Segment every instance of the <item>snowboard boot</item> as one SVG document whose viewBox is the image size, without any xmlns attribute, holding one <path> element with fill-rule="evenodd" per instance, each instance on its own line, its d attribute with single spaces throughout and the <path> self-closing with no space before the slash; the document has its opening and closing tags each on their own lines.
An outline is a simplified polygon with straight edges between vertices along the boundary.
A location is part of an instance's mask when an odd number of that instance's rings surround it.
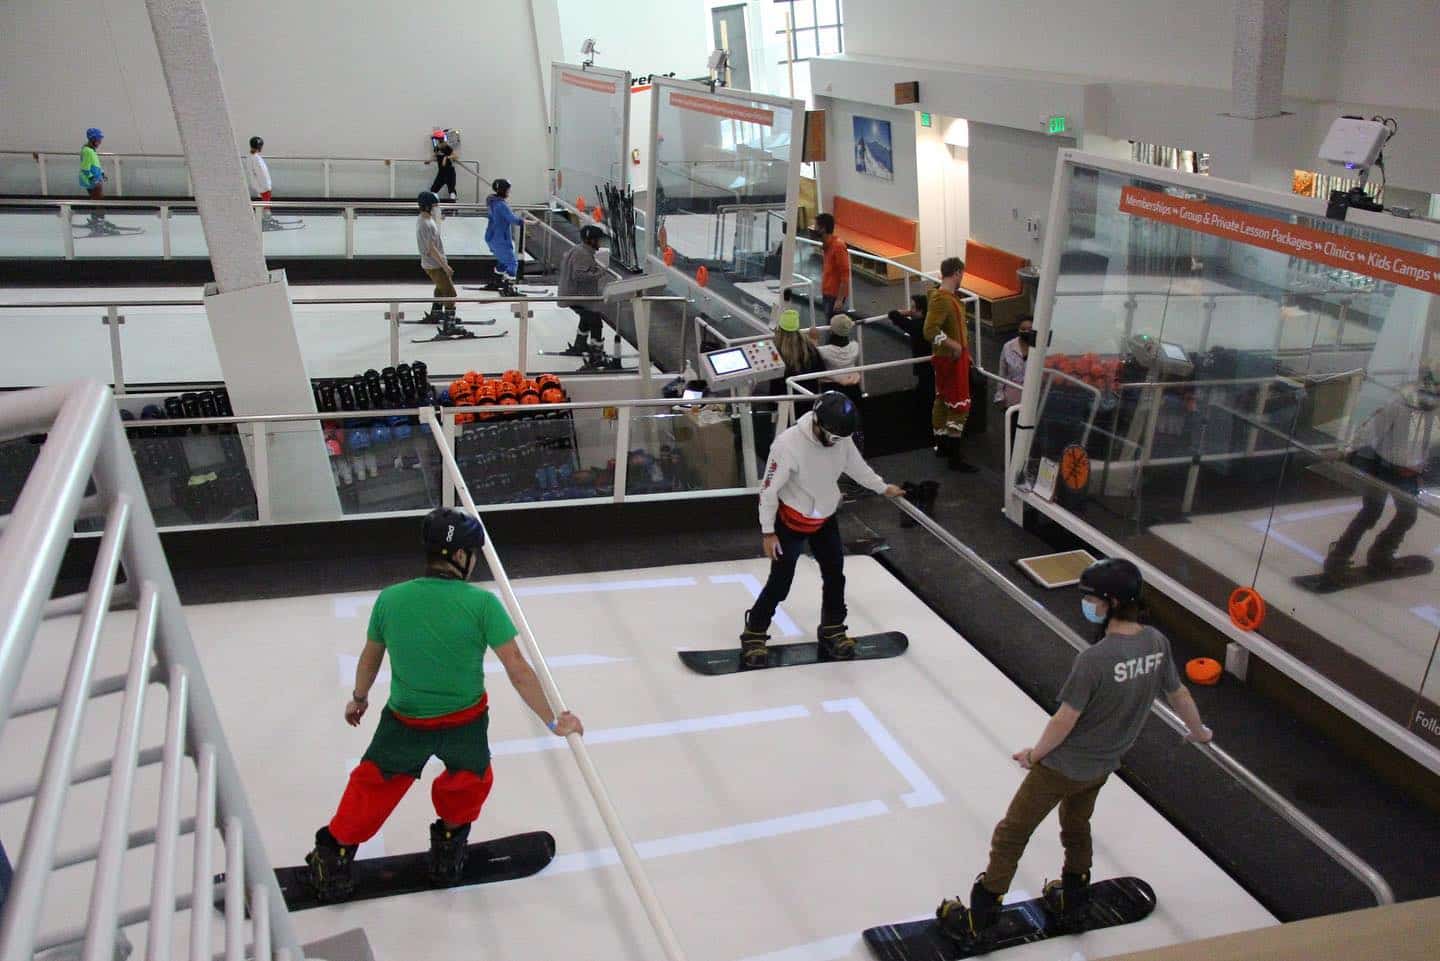
<svg viewBox="0 0 1440 961">
<path fill-rule="evenodd" d="M 770 638 L 765 631 L 767 625 L 756 628 L 752 624 L 749 610 L 745 611 L 744 628 L 740 634 L 741 652 L 741 670 L 764 668 L 768 666 L 768 656 L 767 643 Z"/>
<path fill-rule="evenodd" d="M 1083 927 L 1086 909 L 1090 901 L 1090 873 L 1077 874 L 1063 872 L 1060 879 L 1046 882 L 1042 892 L 1042 897 L 1047 907 L 1056 917 L 1063 929 L 1070 931 L 1080 931 Z"/>
<path fill-rule="evenodd" d="M 856 640 L 847 634 L 847 628 L 845 624 L 822 625 L 817 628 L 817 639 L 819 643 L 819 655 L 821 660 L 850 660 L 855 657 L 856 647 Z"/>
<path fill-rule="evenodd" d="M 1330 544 L 1323 563 L 1322 576 L 1327 581 L 1337 581 L 1348 569 L 1351 563 L 1349 554 L 1342 554 L 1338 549 L 1338 541 Z"/>
<path fill-rule="evenodd" d="M 937 923 L 943 933 L 954 940 L 966 943 L 983 938 L 989 929 L 1000 917 L 1001 896 L 993 894 L 983 887 L 983 872 L 972 885 L 969 908 L 959 898 L 943 900 L 936 911 Z"/>
<path fill-rule="evenodd" d="M 309 880 L 319 900 L 325 903 L 333 903 L 347 900 L 353 892 L 354 886 L 352 871 L 357 845 L 341 845 L 326 826 L 316 831 L 314 849 L 304 858 L 309 871 Z"/>
<path fill-rule="evenodd" d="M 456 884 L 462 879 L 467 855 L 467 847 L 470 824 L 454 828 L 447 827 L 442 819 L 437 819 L 430 827 L 429 873 L 432 884 L 439 887 Z"/>
</svg>

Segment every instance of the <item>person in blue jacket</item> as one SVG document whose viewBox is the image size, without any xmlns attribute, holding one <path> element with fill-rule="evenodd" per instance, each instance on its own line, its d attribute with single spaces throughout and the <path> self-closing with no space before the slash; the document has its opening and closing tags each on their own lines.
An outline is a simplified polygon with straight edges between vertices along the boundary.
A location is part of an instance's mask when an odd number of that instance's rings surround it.
<svg viewBox="0 0 1440 961">
<path fill-rule="evenodd" d="M 488 223 L 484 238 L 497 262 L 498 288 L 507 293 L 512 293 L 518 270 L 518 261 L 513 238 L 513 228 L 521 223 L 521 217 L 512 210 L 507 201 L 511 188 L 510 182 L 503 177 L 492 182 L 492 193 L 487 197 Z"/>
</svg>

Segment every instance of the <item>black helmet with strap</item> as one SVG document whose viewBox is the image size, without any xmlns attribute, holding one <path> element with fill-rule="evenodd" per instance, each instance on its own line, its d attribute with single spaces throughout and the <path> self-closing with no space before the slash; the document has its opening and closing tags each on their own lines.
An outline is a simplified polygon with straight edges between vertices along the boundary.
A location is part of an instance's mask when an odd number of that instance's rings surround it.
<svg viewBox="0 0 1440 961">
<path fill-rule="evenodd" d="M 453 561 L 454 552 L 461 549 L 473 552 L 484 546 L 484 530 L 479 521 L 464 511 L 453 507 L 435 509 L 425 516 L 422 528 L 422 538 L 427 552 L 440 554 Z"/>
<path fill-rule="evenodd" d="M 1123 558 L 1106 558 L 1093 563 L 1082 572 L 1079 582 L 1079 588 L 1087 594 L 1096 596 L 1118 605 L 1123 605 L 1139 600 L 1143 586 L 1142 574 L 1137 565 Z"/>
<path fill-rule="evenodd" d="M 849 437 L 859 429 L 860 423 L 859 411 L 853 401 L 843 393 L 831 390 L 823 392 L 815 402 L 814 411 L 816 420 L 823 429 L 832 435 L 839 437 Z"/>
</svg>

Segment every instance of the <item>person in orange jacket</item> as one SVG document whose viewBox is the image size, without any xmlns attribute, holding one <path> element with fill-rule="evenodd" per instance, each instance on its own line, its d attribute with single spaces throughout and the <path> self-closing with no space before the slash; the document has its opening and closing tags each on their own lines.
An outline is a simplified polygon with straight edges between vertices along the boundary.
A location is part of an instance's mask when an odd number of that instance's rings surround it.
<svg viewBox="0 0 1440 961">
<path fill-rule="evenodd" d="M 844 242 L 835 236 L 836 223 L 832 214 L 822 213 L 815 216 L 814 227 L 821 237 L 823 260 L 821 290 L 823 301 L 822 315 L 827 318 L 848 308 L 851 295 L 850 282 L 851 265 L 849 252 Z"/>
</svg>

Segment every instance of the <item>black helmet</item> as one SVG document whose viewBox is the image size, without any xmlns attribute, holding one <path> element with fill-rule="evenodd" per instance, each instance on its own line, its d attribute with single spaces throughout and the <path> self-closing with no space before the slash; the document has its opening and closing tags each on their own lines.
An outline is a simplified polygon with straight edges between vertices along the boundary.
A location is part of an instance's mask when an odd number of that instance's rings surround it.
<svg viewBox="0 0 1440 961">
<path fill-rule="evenodd" d="M 456 549 L 474 550 L 484 545 L 484 531 L 478 520 L 462 510 L 455 508 L 437 508 L 428 513 L 423 521 L 422 536 L 427 551 L 439 553 L 449 558 Z"/>
<path fill-rule="evenodd" d="M 250 149 L 255 150 L 262 149 L 264 145 L 263 137 L 253 136 L 249 142 Z"/>
<path fill-rule="evenodd" d="M 814 406 L 815 419 L 823 429 L 832 435 L 840 437 L 849 437 L 860 427 L 860 418 L 858 410 L 852 400 L 841 392 L 832 390 L 821 393 Z"/>
<path fill-rule="evenodd" d="M 1098 561 L 1086 568 L 1080 577 L 1079 586 L 1084 592 L 1121 605 L 1137 601 L 1141 594 L 1143 583 L 1141 571 L 1133 562 L 1120 558 L 1107 558 Z"/>
<path fill-rule="evenodd" d="M 430 210 L 439 203 L 439 196 L 433 192 L 427 190 L 420 192 L 417 198 L 417 202 L 421 211 L 426 211 Z"/>
<path fill-rule="evenodd" d="M 603 229 L 593 224 L 587 224 L 580 229 L 580 238 L 582 242 L 587 243 L 604 237 L 605 233 Z"/>
<path fill-rule="evenodd" d="M 511 183 L 504 178 L 498 178 L 492 182 L 492 191 L 498 195 L 503 195 L 511 189 Z"/>
</svg>

